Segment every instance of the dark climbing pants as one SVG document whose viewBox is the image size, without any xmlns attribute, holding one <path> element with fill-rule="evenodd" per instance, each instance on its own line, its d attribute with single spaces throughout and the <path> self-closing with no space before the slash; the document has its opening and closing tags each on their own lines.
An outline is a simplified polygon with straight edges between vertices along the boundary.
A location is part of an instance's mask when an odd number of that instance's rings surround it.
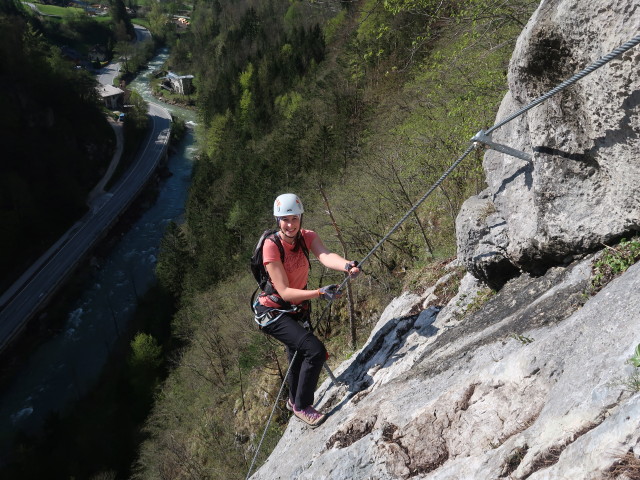
<svg viewBox="0 0 640 480">
<path fill-rule="evenodd" d="M 326 350 L 322 342 L 298 322 L 295 315 L 283 314 L 278 320 L 264 327 L 263 332 L 275 338 L 286 345 L 290 366 L 288 382 L 290 392 L 289 397 L 299 411 L 314 404 L 314 394 L 321 371 L 326 358 Z M 293 356 L 296 351 L 299 353 L 291 364 Z"/>
</svg>

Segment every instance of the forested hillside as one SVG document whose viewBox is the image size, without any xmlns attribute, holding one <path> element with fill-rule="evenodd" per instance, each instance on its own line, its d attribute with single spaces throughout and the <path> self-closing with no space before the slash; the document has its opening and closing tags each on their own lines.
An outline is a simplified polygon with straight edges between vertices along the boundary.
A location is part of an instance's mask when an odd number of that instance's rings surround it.
<svg viewBox="0 0 640 480">
<path fill-rule="evenodd" d="M 259 233 L 272 225 L 271 206 L 276 195 L 289 191 L 299 194 L 305 205 L 304 225 L 319 232 L 328 246 L 350 258 L 361 259 L 466 148 L 472 135 L 491 124 L 506 89 L 506 67 L 517 36 L 537 2 L 522 0 L 507 3 L 492 0 L 432 1 L 291 2 L 232 1 L 195 2 L 190 29 L 173 48 L 172 68 L 195 71 L 198 97 L 200 148 L 184 224 L 171 226 L 164 241 L 157 269 L 160 285 L 175 298 L 176 312 L 173 322 L 172 370 L 159 390 L 136 467 L 135 478 L 244 478 L 287 365 L 281 347 L 265 340 L 253 323 L 248 300 L 255 284 L 248 274 L 248 258 Z M 436 278 L 441 261 L 455 254 L 454 221 L 463 199 L 484 189 L 479 153 L 460 167 L 368 262 L 365 275 L 354 284 L 355 319 L 351 330 L 345 302 L 335 306 L 317 329 L 336 361 L 349 356 L 366 337 L 372 317 L 400 287 L 415 287 Z M 289 417 L 282 404 L 259 458 L 265 459 Z M 330 274 L 313 262 L 311 287 L 341 280 L 340 275 Z M 327 212 L 331 210 L 342 235 L 339 243 Z"/>
<path fill-rule="evenodd" d="M 47 248 L 86 211 L 87 194 L 104 172 L 113 152 L 115 140 L 102 111 L 94 88 L 95 80 L 87 71 L 76 68 L 45 35 L 43 25 L 34 17 L 30 17 L 13 2 L 9 1 L 0 3 L 0 104 L 2 108 L 0 124 L 2 154 L 0 164 L 0 218 L 3 234 L 0 241 L 0 269 L 3 273 L 0 286 L 4 289 L 43 251 Z"/>
</svg>

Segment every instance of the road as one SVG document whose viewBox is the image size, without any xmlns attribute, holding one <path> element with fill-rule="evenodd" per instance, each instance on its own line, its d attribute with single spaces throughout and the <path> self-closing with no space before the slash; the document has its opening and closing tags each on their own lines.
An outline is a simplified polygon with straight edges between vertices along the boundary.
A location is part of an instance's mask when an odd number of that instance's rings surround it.
<svg viewBox="0 0 640 480">
<path fill-rule="evenodd" d="M 69 276 L 82 258 L 91 250 L 139 194 L 157 167 L 167 150 L 171 126 L 171 115 L 166 109 L 158 105 L 149 104 L 150 130 L 135 161 L 128 171 L 111 190 L 94 203 L 92 209 L 63 235 L 48 251 L 25 272 L 19 280 L 0 297 L 0 352 L 6 348 L 21 332 L 29 321 L 42 308 Z"/>
<path fill-rule="evenodd" d="M 97 79 L 100 84 L 105 85 L 113 85 L 114 79 L 118 75 L 120 67 L 120 63 L 110 63 L 101 69 L 99 74 L 97 75 Z"/>
<path fill-rule="evenodd" d="M 134 28 L 137 42 L 142 42 L 147 40 L 151 40 L 152 38 L 150 31 L 144 27 L 134 24 Z"/>
<path fill-rule="evenodd" d="M 115 77 L 119 74 L 121 63 L 111 63 L 101 69 L 97 77 L 98 82 L 103 85 L 113 85 Z M 143 42 L 152 38 L 149 30 L 139 25 L 134 25 L 134 29 L 136 37 L 136 42 Z"/>
</svg>

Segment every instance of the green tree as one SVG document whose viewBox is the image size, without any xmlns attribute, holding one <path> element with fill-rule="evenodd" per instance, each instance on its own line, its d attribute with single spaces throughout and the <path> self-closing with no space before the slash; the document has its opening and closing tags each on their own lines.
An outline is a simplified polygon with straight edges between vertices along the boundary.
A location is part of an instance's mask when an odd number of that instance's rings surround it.
<svg viewBox="0 0 640 480">
<path fill-rule="evenodd" d="M 161 43 L 165 43 L 171 32 L 175 30 L 175 26 L 170 21 L 166 5 L 159 2 L 154 2 L 151 7 L 147 17 L 149 21 L 149 29 L 155 39 Z"/>
<path fill-rule="evenodd" d="M 128 102 L 131 105 L 125 118 L 125 131 L 134 132 L 142 132 L 146 129 L 149 120 L 147 115 L 148 109 L 148 105 L 141 95 L 134 91 L 130 91 Z"/>
<path fill-rule="evenodd" d="M 122 62 L 122 65 L 124 72 L 131 73 L 134 71 L 131 61 L 134 53 L 135 46 L 127 40 L 116 42 L 114 52 L 118 60 Z"/>
<path fill-rule="evenodd" d="M 126 7 L 123 0 L 110 0 L 110 11 L 112 22 L 116 36 L 117 41 L 130 41 L 135 39 L 135 32 L 129 16 L 126 10 Z"/>
<path fill-rule="evenodd" d="M 170 222 L 161 241 L 156 272 L 159 284 L 169 292 L 176 298 L 179 298 L 182 292 L 185 272 L 189 270 L 192 263 L 188 251 L 188 245 L 184 234 L 178 225 L 174 222 Z"/>
<path fill-rule="evenodd" d="M 142 372 L 143 374 L 150 373 L 156 373 L 162 362 L 162 349 L 151 335 L 144 333 L 138 333 L 131 343 L 131 354 L 129 360 L 129 365 L 132 370 Z"/>
<path fill-rule="evenodd" d="M 0 13 L 7 14 L 18 14 L 20 10 L 19 4 L 17 0 L 6 0 L 2 2 L 0 2 Z"/>
<path fill-rule="evenodd" d="M 132 398 L 135 399 L 134 409 L 134 416 L 137 417 L 147 411 L 148 406 L 152 400 L 155 388 L 159 381 L 163 359 L 162 354 L 162 349 L 154 337 L 145 333 L 138 333 L 130 343 L 131 351 L 128 361 L 128 382 L 130 386 L 132 394 Z"/>
</svg>

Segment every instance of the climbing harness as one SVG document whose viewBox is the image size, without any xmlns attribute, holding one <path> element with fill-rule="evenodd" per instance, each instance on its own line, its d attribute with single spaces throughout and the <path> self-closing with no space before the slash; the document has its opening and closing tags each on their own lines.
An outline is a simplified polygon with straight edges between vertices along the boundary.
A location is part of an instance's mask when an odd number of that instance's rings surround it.
<svg viewBox="0 0 640 480">
<path fill-rule="evenodd" d="M 284 310 L 280 309 L 272 308 L 260 314 L 254 310 L 254 319 L 261 329 L 262 328 L 278 320 L 283 315 L 286 313 L 297 313 L 300 309 L 294 308 Z"/>
<path fill-rule="evenodd" d="M 363 265 L 380 247 L 415 211 L 472 151 L 480 146 L 487 146 L 511 155 L 518 151 L 491 141 L 490 136 L 492 132 L 558 93 L 640 43 L 640 35 L 638 35 L 587 67 L 545 94 L 539 97 L 524 107 L 493 126 L 486 131 L 482 130 L 471 139 L 472 144 L 468 147 L 430 188 L 405 214 L 390 230 L 369 252 L 359 263 L 359 266 Z M 275 402 L 261 439 L 258 445 L 246 478 L 248 480 L 255 462 L 286 381 L 289 371 L 288 369 Z M 317 321 L 316 325 L 320 322 L 331 305 L 331 299 Z M 339 286 L 338 289 L 342 289 L 349 280 L 348 275 Z M 524 152 L 518 152 L 524 155 L 525 160 L 530 160 Z M 331 374 L 331 380 L 337 384 L 335 377 Z M 298 352 L 296 352 L 289 366 L 290 367 Z M 516 154 L 519 158 L 523 157 Z"/>
<path fill-rule="evenodd" d="M 297 313 L 301 311 L 300 305 L 292 305 L 275 296 L 276 295 L 269 295 L 268 297 L 277 303 L 281 303 L 283 308 L 268 308 L 262 312 L 258 312 L 259 301 L 260 295 L 256 296 L 257 290 L 255 290 L 252 298 L 251 307 L 254 314 L 254 320 L 261 329 L 266 326 L 276 321 L 286 313 Z M 281 300 L 281 302 L 277 301 Z"/>
</svg>

